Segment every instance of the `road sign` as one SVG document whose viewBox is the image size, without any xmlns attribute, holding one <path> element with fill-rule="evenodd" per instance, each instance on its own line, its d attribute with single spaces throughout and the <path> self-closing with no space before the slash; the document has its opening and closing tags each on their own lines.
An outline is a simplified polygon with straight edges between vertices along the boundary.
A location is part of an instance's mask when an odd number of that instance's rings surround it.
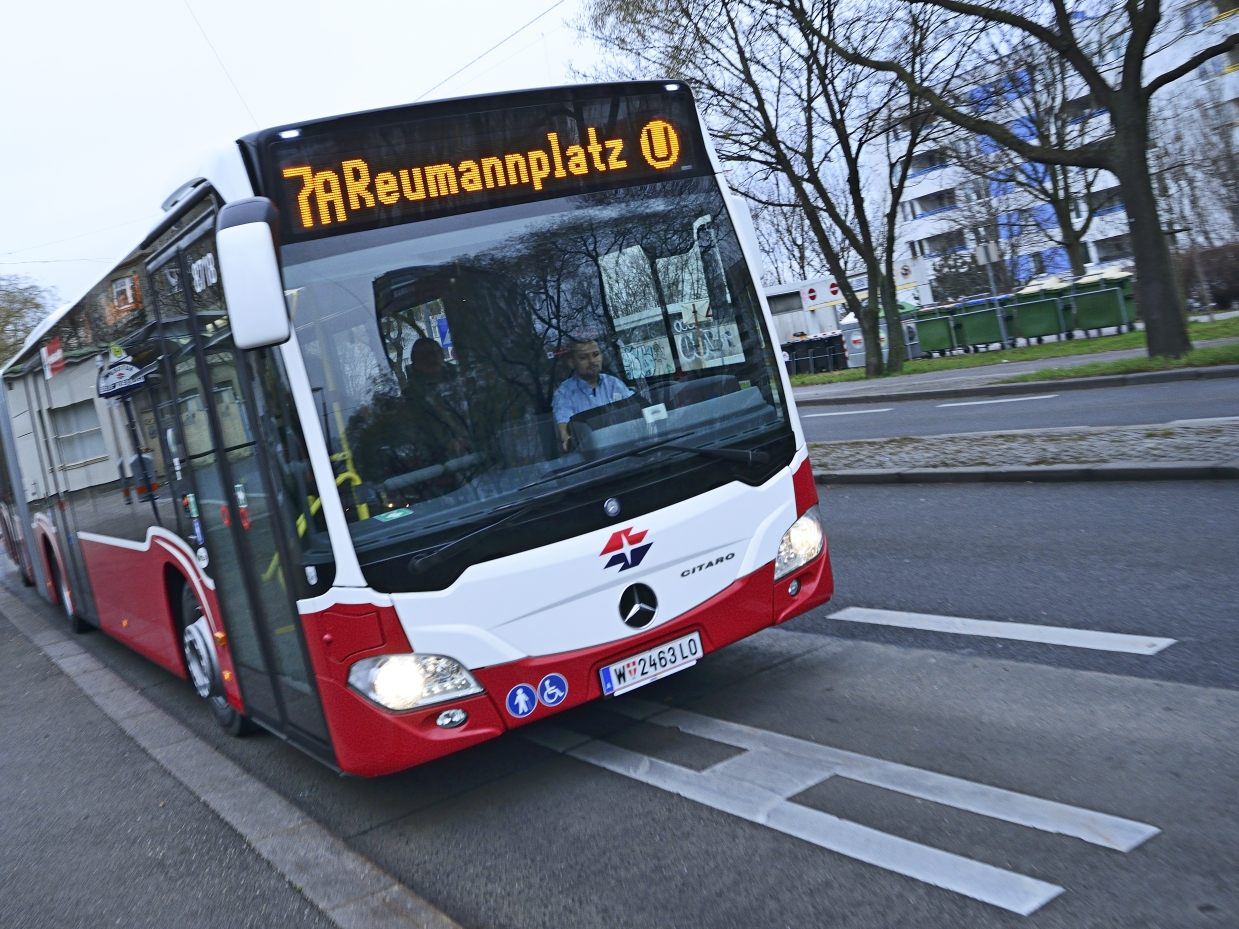
<svg viewBox="0 0 1239 929">
<path fill-rule="evenodd" d="M 97 380 L 97 395 L 102 398 L 117 397 L 131 392 L 143 386 L 146 380 L 145 372 L 129 362 L 120 362 L 100 371 Z"/>
<path fill-rule="evenodd" d="M 65 362 L 61 344 L 58 336 L 52 336 L 40 351 L 45 377 L 48 381 L 54 376 L 64 370 Z"/>
</svg>

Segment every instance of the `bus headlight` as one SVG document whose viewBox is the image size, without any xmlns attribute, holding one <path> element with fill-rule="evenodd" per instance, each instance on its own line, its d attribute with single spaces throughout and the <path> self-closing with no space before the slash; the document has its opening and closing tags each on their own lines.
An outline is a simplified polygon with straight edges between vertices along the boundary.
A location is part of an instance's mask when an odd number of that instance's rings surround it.
<svg viewBox="0 0 1239 929">
<path fill-rule="evenodd" d="M 809 508 L 785 533 L 780 543 L 775 566 L 775 576 L 776 580 L 797 569 L 815 558 L 822 551 L 824 539 L 817 505 Z"/>
<path fill-rule="evenodd" d="M 454 659 L 442 656 L 418 654 L 396 654 L 363 659 L 355 663 L 349 671 L 349 684 L 369 699 L 391 710 L 408 710 L 470 695 L 481 693 L 483 689 L 469 671 Z"/>
</svg>

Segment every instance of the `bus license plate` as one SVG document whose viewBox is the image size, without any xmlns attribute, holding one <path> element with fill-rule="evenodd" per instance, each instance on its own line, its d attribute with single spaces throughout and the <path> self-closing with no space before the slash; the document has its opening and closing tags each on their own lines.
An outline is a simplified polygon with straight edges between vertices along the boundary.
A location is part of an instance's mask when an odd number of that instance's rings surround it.
<svg viewBox="0 0 1239 929">
<path fill-rule="evenodd" d="M 639 653 L 600 669 L 600 675 L 603 693 L 607 696 L 615 696 L 691 666 L 703 655 L 699 632 L 694 632 L 662 645 Z"/>
</svg>

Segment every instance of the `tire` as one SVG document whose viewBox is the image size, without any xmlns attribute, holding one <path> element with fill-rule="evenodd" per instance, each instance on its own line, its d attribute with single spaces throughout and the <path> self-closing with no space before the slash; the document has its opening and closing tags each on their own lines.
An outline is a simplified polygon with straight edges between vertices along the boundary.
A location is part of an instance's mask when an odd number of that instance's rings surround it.
<svg viewBox="0 0 1239 929">
<path fill-rule="evenodd" d="M 66 618 L 69 631 L 74 634 L 84 634 L 91 628 L 76 612 L 73 602 L 72 593 L 55 559 L 49 551 L 47 559 L 57 602 Z"/>
<path fill-rule="evenodd" d="M 180 607 L 182 652 L 190 682 L 198 696 L 204 700 L 217 724 L 228 734 L 240 737 L 254 730 L 253 722 L 230 705 L 224 695 L 218 657 L 207 621 L 190 586 L 186 583 L 182 586 Z"/>
</svg>

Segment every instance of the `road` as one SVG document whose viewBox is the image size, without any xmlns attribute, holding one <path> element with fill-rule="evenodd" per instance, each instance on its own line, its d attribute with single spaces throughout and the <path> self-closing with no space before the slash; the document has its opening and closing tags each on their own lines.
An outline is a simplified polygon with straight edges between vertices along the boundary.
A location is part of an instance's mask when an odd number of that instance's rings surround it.
<svg viewBox="0 0 1239 929">
<path fill-rule="evenodd" d="M 270 736 L 233 740 L 214 729 L 186 685 L 99 635 L 78 639 L 203 739 L 466 927 L 512 927 L 994 926 L 1003 927 L 1224 926 L 1239 923 L 1239 817 L 1232 802 L 1239 765 L 1239 660 L 1233 580 L 1239 560 L 1239 487 L 1212 481 L 1199 484 L 871 487 L 825 489 L 824 506 L 838 577 L 836 602 L 625 697 L 572 712 L 452 758 L 376 782 L 340 778 Z M 1093 635 L 1085 648 L 851 622 L 858 609 L 946 616 L 1035 626 L 1174 640 L 1155 651 L 1117 652 Z"/>
<path fill-rule="evenodd" d="M 803 405 L 798 412 L 808 441 L 834 441 L 1024 429 L 1040 429 L 1070 426 L 1114 426 L 1163 423 L 1188 419 L 1239 416 L 1239 378 L 1220 378 L 1211 380 L 1181 381 L 1121 387 L 1055 391 L 1053 382 L 1047 382 L 1043 393 L 1002 397 L 986 397 L 848 404 L 831 407 Z"/>
</svg>

